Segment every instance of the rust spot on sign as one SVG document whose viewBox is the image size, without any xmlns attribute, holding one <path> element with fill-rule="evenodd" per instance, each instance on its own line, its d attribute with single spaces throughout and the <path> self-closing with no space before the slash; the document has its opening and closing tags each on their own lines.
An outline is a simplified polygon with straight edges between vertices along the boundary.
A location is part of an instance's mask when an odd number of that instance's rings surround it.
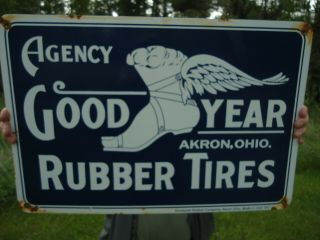
<svg viewBox="0 0 320 240">
<path fill-rule="evenodd" d="M 302 34 L 306 36 L 307 39 L 309 44 L 311 44 L 313 37 L 313 31 L 312 27 L 309 23 L 305 22 L 303 23 L 299 23 L 297 26 L 297 27 Z"/>
<path fill-rule="evenodd" d="M 273 206 L 272 209 L 273 210 L 279 210 L 288 208 L 289 204 L 289 201 L 287 197 L 286 196 L 282 198 L 278 204 Z"/>
<path fill-rule="evenodd" d="M 1 16 L 0 19 L 0 23 L 6 30 L 10 29 L 11 25 L 10 19 L 11 20 L 10 16 L 3 15 L 5 16 Z"/>
<path fill-rule="evenodd" d="M 222 15 L 219 19 L 218 17 L 218 21 L 227 22 L 231 21 L 230 20 L 230 16 L 226 15 Z"/>
<path fill-rule="evenodd" d="M 82 15 L 69 14 L 69 16 L 68 14 L 69 18 L 74 19 L 81 19 Z"/>
<path fill-rule="evenodd" d="M 25 201 L 20 201 L 19 204 L 20 208 L 25 212 L 29 213 L 44 212 L 44 210 L 39 208 L 38 206 L 33 205 L 29 203 L 23 202 Z"/>
</svg>

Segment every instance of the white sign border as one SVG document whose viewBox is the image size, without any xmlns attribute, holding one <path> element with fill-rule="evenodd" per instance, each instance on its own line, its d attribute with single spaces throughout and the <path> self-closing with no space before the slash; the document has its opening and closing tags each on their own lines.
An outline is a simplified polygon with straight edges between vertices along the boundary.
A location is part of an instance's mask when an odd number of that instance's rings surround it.
<svg viewBox="0 0 320 240">
<path fill-rule="evenodd" d="M 270 21 L 235 20 L 222 21 L 218 20 L 182 18 L 158 18 L 136 17 L 107 17 L 87 16 L 79 17 L 32 15 L 6 15 L 1 17 L 9 22 L 8 28 L 12 28 L 16 26 L 51 26 L 94 27 L 115 27 L 152 28 L 199 29 L 230 30 L 267 31 L 296 32 L 302 37 L 303 41 L 298 81 L 300 88 L 297 88 L 292 125 L 297 116 L 297 109 L 300 109 L 303 103 L 307 80 L 311 49 L 311 37 L 307 38 L 311 30 L 303 34 L 304 22 Z M 23 209 L 28 212 L 80 213 L 104 213 L 112 214 L 116 213 L 127 214 L 162 213 L 189 213 L 239 211 L 251 211 L 275 209 L 282 208 L 292 200 L 294 179 L 298 148 L 296 140 L 290 140 L 286 181 L 283 198 L 275 202 L 243 203 L 222 204 L 172 205 L 120 206 L 81 206 L 41 205 L 35 206 L 28 202 L 26 197 L 24 185 L 22 167 L 21 153 L 19 142 L 12 146 L 12 150 L 16 174 L 16 188 L 18 200 Z M 10 79 L 12 79 L 8 41 L 8 30 L 1 26 L 0 31 L 1 66 L 4 85 L 5 99 L 6 105 L 13 117 L 12 126 L 13 130 L 19 132 L 17 128 L 17 124 L 14 93 L 13 92 Z"/>
</svg>

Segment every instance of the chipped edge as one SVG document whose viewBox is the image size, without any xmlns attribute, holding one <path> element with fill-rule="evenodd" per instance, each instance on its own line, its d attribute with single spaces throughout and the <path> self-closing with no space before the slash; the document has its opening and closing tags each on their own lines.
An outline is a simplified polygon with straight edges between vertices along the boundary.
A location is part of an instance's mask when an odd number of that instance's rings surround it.
<svg viewBox="0 0 320 240">
<path fill-rule="evenodd" d="M 0 23 L 3 27 L 5 30 L 9 30 L 11 27 L 11 20 L 13 19 L 12 15 L 11 17 L 8 15 L 2 15 L 4 16 L 0 16 Z"/>
<path fill-rule="evenodd" d="M 45 211 L 44 209 L 40 209 L 39 206 L 33 205 L 29 203 L 22 201 L 21 202 L 20 200 L 19 205 L 23 212 L 30 213 L 44 213 Z"/>
<path fill-rule="evenodd" d="M 82 18 L 82 15 L 68 14 L 67 16 L 72 19 L 78 19 L 78 20 Z"/>
<path fill-rule="evenodd" d="M 313 31 L 314 33 L 312 26 L 312 25 L 307 22 L 301 22 L 303 23 L 299 23 L 296 27 L 304 36 L 306 36 L 307 39 L 309 44 L 311 44 L 313 39 Z"/>
<path fill-rule="evenodd" d="M 287 196 L 284 196 L 280 201 L 279 203 L 273 206 L 272 205 L 272 210 L 279 210 L 288 208 L 289 204 L 289 200 Z"/>
</svg>

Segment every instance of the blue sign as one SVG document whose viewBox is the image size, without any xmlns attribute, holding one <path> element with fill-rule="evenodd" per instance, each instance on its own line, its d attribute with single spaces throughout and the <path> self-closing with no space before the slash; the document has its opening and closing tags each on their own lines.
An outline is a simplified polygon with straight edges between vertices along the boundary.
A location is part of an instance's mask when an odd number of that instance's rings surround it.
<svg viewBox="0 0 320 240">
<path fill-rule="evenodd" d="M 13 148 L 17 180 L 18 199 L 25 210 L 57 212 L 134 213 L 198 212 L 219 211 L 262 210 L 286 207 L 292 196 L 297 146 L 292 137 L 292 126 L 298 110 L 303 102 L 311 45 L 310 32 L 304 31 L 303 23 L 291 22 L 225 21 L 154 18 L 112 18 L 108 17 L 76 19 L 63 17 L 31 16 L 6 17 L 11 21 L 1 31 L 1 65 L 3 74 L 6 103 L 12 114 L 12 124 L 18 135 L 18 142 Z"/>
</svg>

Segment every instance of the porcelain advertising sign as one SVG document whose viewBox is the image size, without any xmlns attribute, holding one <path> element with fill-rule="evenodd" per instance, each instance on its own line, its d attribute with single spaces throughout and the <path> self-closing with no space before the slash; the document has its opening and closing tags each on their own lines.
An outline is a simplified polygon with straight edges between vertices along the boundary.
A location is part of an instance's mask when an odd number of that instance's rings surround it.
<svg viewBox="0 0 320 240">
<path fill-rule="evenodd" d="M 292 125 L 303 102 L 309 62 L 312 33 L 304 23 L 290 22 L 189 19 L 148 18 L 39 16 L 15 15 L 2 17 L 1 40 L 1 63 L 6 104 L 12 115 L 12 125 L 17 133 L 18 141 L 13 147 L 18 199 L 24 210 L 32 212 L 131 213 L 183 213 L 221 211 L 266 210 L 286 207 L 292 195 L 298 143 L 292 138 Z"/>
</svg>

